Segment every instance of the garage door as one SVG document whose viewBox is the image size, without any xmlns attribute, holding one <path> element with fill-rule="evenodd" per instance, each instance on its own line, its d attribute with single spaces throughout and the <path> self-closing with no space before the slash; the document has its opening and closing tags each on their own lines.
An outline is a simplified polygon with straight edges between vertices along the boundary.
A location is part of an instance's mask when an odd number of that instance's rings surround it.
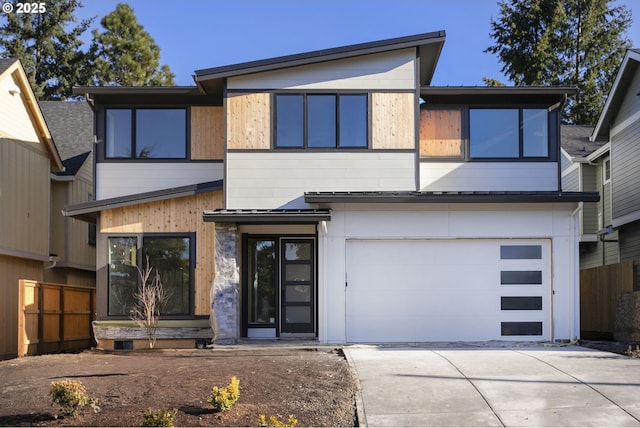
<svg viewBox="0 0 640 428">
<path fill-rule="evenodd" d="M 347 260 L 346 315 L 347 342 L 467 341 L 486 340 L 550 340 L 550 275 L 549 240 L 347 240 L 346 256 Z"/>
</svg>

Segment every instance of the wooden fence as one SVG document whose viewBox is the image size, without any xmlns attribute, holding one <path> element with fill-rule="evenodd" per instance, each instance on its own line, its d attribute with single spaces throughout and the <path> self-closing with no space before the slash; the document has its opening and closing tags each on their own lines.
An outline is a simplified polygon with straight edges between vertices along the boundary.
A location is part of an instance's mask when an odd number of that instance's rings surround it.
<svg viewBox="0 0 640 428">
<path fill-rule="evenodd" d="M 613 339 L 616 328 L 616 314 L 619 309 L 619 297 L 621 293 L 633 292 L 636 288 L 638 265 L 639 261 L 627 261 L 621 263 L 580 270 L 580 309 L 581 319 L 580 326 L 582 339 L 600 340 L 604 339 L 608 340 Z"/>
<path fill-rule="evenodd" d="M 91 322 L 95 319 L 95 287 L 45 283 L 28 280 L 20 280 L 18 306 L 18 357 L 29 355 L 77 350 L 89 348 L 94 344 Z"/>
</svg>

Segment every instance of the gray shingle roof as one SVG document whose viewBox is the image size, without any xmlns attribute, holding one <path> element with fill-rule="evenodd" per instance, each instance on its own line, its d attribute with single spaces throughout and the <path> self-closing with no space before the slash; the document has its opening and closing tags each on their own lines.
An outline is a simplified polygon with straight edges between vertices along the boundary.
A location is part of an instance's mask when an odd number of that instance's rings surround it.
<svg viewBox="0 0 640 428">
<path fill-rule="evenodd" d="M 561 144 L 563 149 L 571 156 L 580 156 L 585 157 L 604 145 L 607 141 L 600 141 L 592 142 L 588 140 L 594 130 L 594 126 L 588 125 L 561 125 Z"/>
<path fill-rule="evenodd" d="M 16 59 L 12 58 L 1 58 L 0 61 L 0 73 L 1 73 L 8 69 L 11 65 L 17 61 Z"/>
<path fill-rule="evenodd" d="M 61 159 L 66 160 L 84 153 L 92 151 L 94 138 L 93 135 L 93 113 L 87 102 L 41 101 L 39 101 L 40 107 L 51 134 L 60 154 Z"/>
</svg>

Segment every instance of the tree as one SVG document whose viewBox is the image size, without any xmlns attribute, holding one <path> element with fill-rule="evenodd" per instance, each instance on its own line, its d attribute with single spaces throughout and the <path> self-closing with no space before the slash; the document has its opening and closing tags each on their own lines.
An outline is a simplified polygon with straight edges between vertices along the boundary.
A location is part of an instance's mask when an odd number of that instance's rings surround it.
<svg viewBox="0 0 640 428">
<path fill-rule="evenodd" d="M 631 24 L 631 12 L 623 5 L 611 5 L 612 0 L 500 0 L 500 18 L 491 21 L 491 36 L 495 43 L 484 51 L 497 55 L 503 65 L 501 71 L 516 85 L 558 85 L 575 86 L 579 89 L 576 97 L 569 100 L 565 107 L 565 119 L 568 123 L 581 124 L 594 124 L 597 120 L 618 68 L 627 49 L 631 46 L 626 34 Z"/>
<path fill-rule="evenodd" d="M 37 98 L 53 100 L 73 97 L 72 86 L 88 84 L 91 78 L 92 53 L 83 51 L 80 37 L 92 23 L 93 18 L 77 22 L 74 16 L 75 9 L 82 6 L 79 0 L 57 0 L 44 3 L 44 10 L 39 13 L 15 13 L 3 14 L 4 23 L 0 29 L 0 56 L 20 59 Z"/>
<path fill-rule="evenodd" d="M 160 54 L 160 49 L 153 39 L 137 21 L 132 8 L 126 4 L 118 4 L 115 10 L 102 19 L 101 23 L 105 31 L 100 34 L 97 30 L 93 30 L 93 41 L 92 48 L 96 50 L 98 57 L 95 62 L 96 68 L 95 80 L 97 84 L 104 85 L 143 86 L 175 85 L 174 76 L 167 65 L 159 66 Z"/>
</svg>

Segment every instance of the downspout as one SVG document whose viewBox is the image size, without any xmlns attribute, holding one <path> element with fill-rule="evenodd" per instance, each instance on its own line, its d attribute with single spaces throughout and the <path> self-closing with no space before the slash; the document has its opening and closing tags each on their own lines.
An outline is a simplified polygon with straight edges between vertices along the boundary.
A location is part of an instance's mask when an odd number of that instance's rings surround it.
<svg viewBox="0 0 640 428">
<path fill-rule="evenodd" d="M 578 246 L 578 239 L 576 227 L 579 223 L 579 217 L 576 221 L 576 217 L 583 209 L 583 202 L 579 202 L 578 207 L 571 213 L 570 220 L 570 226 L 571 230 L 570 234 L 571 240 L 570 246 L 571 244 L 570 256 L 572 265 L 571 270 L 571 281 L 572 285 L 571 290 L 571 302 L 570 325 L 570 340 L 578 339 L 579 334 L 576 334 L 576 326 L 575 320 L 576 312 L 579 316 L 580 295 L 579 268 L 579 261 L 577 265 L 574 260 L 576 256 L 576 246 Z"/>
</svg>

